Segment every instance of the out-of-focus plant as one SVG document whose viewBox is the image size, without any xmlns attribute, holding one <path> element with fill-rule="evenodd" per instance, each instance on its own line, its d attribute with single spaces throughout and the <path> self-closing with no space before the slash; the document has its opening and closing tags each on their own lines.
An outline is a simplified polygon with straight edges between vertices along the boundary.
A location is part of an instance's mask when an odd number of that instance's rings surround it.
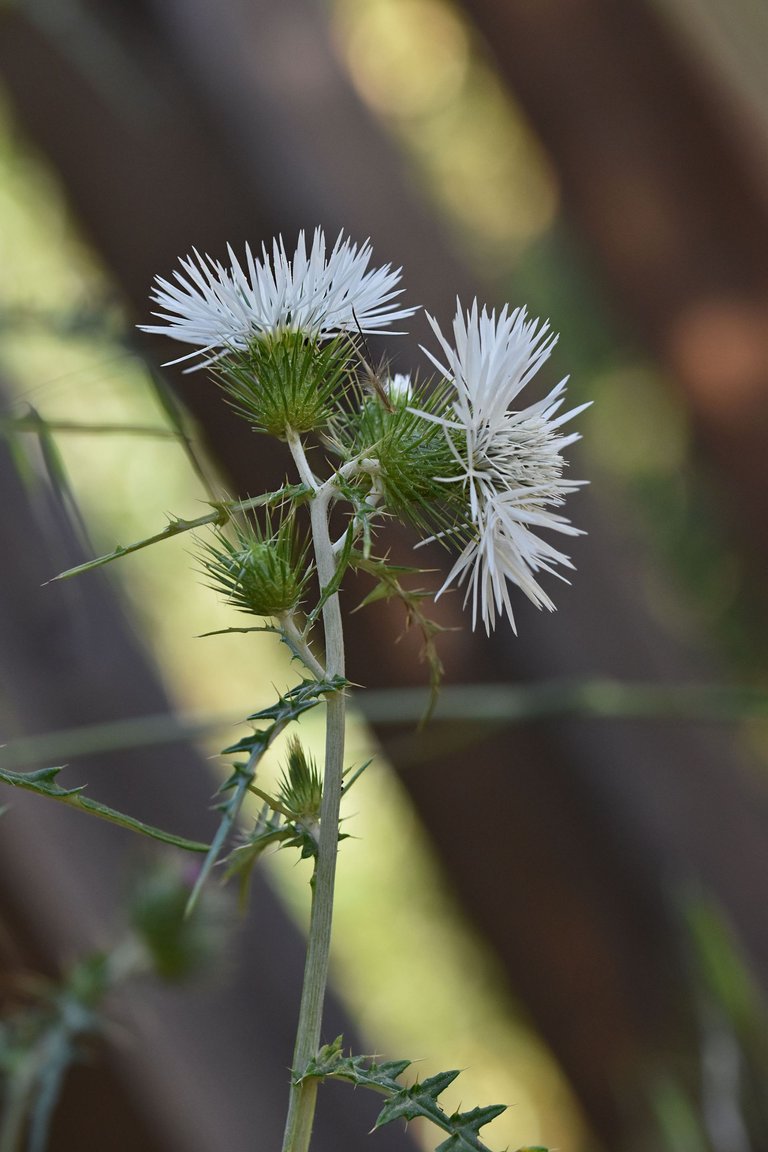
<svg viewBox="0 0 768 1152">
<path fill-rule="evenodd" d="M 663 1149 L 687 1148 L 692 1152 L 747 1152 L 764 1147 L 768 1138 L 768 1106 L 765 1089 L 768 1079 L 768 1005 L 723 911 L 700 893 L 686 893 L 681 903 L 681 921 L 684 926 L 691 1014 L 697 1035 L 698 1064 L 681 1067 L 671 1058 L 665 1066 L 654 1068 L 648 1080 L 648 1094 L 659 1133 L 654 1137 Z"/>
<path fill-rule="evenodd" d="M 110 996 L 132 980 L 153 974 L 166 981 L 181 982 L 201 972 L 219 955 L 228 935 L 225 903 L 216 892 L 207 892 L 190 917 L 187 912 L 192 876 L 167 863 L 152 870 L 137 886 L 128 909 L 128 925 L 113 949 L 93 953 L 75 963 L 58 981 L 35 975 L 19 975 L 9 992 L 0 1025 L 0 1152 L 44 1152 L 51 1124 L 67 1073 L 73 1064 L 86 1060 L 109 1026 Z"/>
</svg>

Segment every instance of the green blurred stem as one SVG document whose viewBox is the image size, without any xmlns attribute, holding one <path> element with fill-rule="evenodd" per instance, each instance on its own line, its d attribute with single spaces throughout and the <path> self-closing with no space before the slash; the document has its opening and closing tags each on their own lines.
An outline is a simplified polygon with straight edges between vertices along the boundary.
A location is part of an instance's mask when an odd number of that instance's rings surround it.
<svg viewBox="0 0 768 1152">
<path fill-rule="evenodd" d="M 110 423 L 86 423 L 70 420 L 42 419 L 38 414 L 14 417 L 4 416 L 0 417 L 0 430 L 6 431 L 49 432 L 102 435 L 106 434 L 133 435 L 162 439 L 178 439 L 178 434 L 175 430 L 151 425 Z"/>
<path fill-rule="evenodd" d="M 510 725 L 550 717 L 574 717 L 585 720 L 656 720 L 722 723 L 768 720 L 768 693 L 752 685 L 624 682 L 595 678 L 576 680 L 561 679 L 528 684 L 453 684 L 442 687 L 432 718 L 439 723 L 464 721 L 481 725 Z M 0 772 L 19 771 L 59 760 L 63 762 L 84 755 L 147 746 L 180 743 L 228 727 L 242 719 L 238 713 L 206 716 L 165 713 L 81 726 L 12 739 L 0 747 Z M 423 688 L 369 690 L 354 704 L 376 725 L 415 723 L 422 717 L 430 694 Z M 318 679 L 325 679 L 325 671 L 316 659 L 297 625 L 291 621 L 285 631 L 289 647 Z M 254 631 L 250 628 L 225 631 Z"/>
<path fill-rule="evenodd" d="M 282 1152 L 307 1152 L 311 1137 L 316 1102 L 317 1078 L 309 1078 L 297 1084 L 309 1061 L 319 1050 L 323 1007 L 328 974 L 343 768 L 345 721 L 345 698 L 342 690 L 327 696 L 325 766 L 318 851 L 312 886 L 312 902 L 305 972 L 293 1062 L 289 1106 Z M 330 485 L 318 489 L 310 504 L 312 534 L 320 588 L 326 588 L 336 576 L 336 563 L 329 531 L 329 507 L 334 493 Z M 338 593 L 333 593 L 322 607 L 325 642 L 325 673 L 327 677 L 344 676 L 345 666 L 342 621 Z M 295 445 L 291 444 L 295 460 L 298 454 Z M 300 457 L 306 468 L 302 450 Z"/>
</svg>

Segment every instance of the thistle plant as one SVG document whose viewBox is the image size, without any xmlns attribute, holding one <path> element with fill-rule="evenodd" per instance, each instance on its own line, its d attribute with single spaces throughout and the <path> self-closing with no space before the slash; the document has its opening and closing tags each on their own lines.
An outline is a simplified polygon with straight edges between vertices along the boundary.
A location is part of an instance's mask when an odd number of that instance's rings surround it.
<svg viewBox="0 0 768 1152">
<path fill-rule="evenodd" d="M 375 585 L 366 600 L 398 597 L 422 634 L 434 692 L 441 676 L 435 625 L 424 610 L 425 593 L 404 587 L 412 568 L 394 567 L 376 545 L 379 528 L 392 517 L 413 528 L 415 545 L 438 541 L 454 558 L 438 596 L 459 585 L 474 628 L 481 622 L 488 633 L 504 620 L 515 628 L 511 588 L 516 585 L 537 607 L 555 608 L 540 578 L 571 567 L 570 560 L 540 533 L 570 536 L 579 533 L 560 512 L 566 496 L 582 483 L 566 478 L 563 451 L 578 435 L 562 430 L 582 408 L 563 411 L 566 381 L 526 405 L 519 398 L 553 350 L 556 336 L 521 309 L 495 311 L 457 304 L 452 343 L 430 316 L 437 348 L 424 350 L 436 374 L 422 377 L 372 371 L 364 335 L 389 329 L 417 311 L 401 303 L 400 269 L 370 267 L 371 249 L 340 236 L 329 251 L 319 228 L 308 245 L 303 233 L 290 257 L 281 238 L 257 257 L 247 246 L 242 260 L 230 248 L 228 266 L 194 251 L 168 279 L 157 278 L 153 293 L 156 322 L 143 329 L 173 338 L 192 349 L 180 357 L 188 371 L 207 369 L 233 410 L 256 431 L 286 443 L 297 475 L 274 492 L 212 505 L 211 512 L 193 521 L 173 520 L 157 535 L 63 574 L 72 575 L 183 532 L 196 532 L 198 566 L 207 584 L 255 622 L 234 631 L 272 631 L 288 646 L 300 675 L 274 704 L 247 717 L 253 731 L 223 751 L 233 768 L 220 790 L 218 831 L 210 845 L 189 844 L 143 824 L 138 830 L 206 854 L 190 899 L 191 908 L 218 861 L 244 882 L 266 847 L 290 848 L 312 862 L 310 926 L 282 1152 L 305 1152 L 309 1149 L 318 1084 L 332 1076 L 373 1088 L 387 1098 L 376 1125 L 424 1115 L 443 1131 L 442 1152 L 481 1152 L 480 1129 L 504 1109 L 500 1104 L 447 1115 L 437 1098 L 459 1073 L 451 1071 L 405 1087 L 399 1080 L 410 1062 L 345 1055 L 341 1038 L 322 1045 L 322 1015 L 328 970 L 342 790 L 356 779 L 344 765 L 345 707 L 349 692 L 339 591 L 349 571 L 365 571 Z M 320 703 L 325 705 L 325 751 L 320 768 L 293 734 L 282 779 L 270 792 L 256 775 L 264 753 L 291 723 Z M 35 780 L 35 790 L 120 822 L 120 814 L 81 804 L 78 793 L 57 787 L 53 768 Z M 232 844 L 244 803 L 250 795 L 261 804 L 253 827 Z"/>
</svg>

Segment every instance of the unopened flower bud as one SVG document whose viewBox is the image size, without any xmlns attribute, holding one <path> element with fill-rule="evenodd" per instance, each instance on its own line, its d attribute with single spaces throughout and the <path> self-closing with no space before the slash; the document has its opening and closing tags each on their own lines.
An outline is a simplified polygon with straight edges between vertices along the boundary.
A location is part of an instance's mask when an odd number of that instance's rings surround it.
<svg viewBox="0 0 768 1152">
<path fill-rule="evenodd" d="M 259 526 L 250 523 L 245 527 L 238 527 L 236 543 L 217 531 L 215 543 L 205 545 L 202 558 L 204 569 L 215 589 L 221 592 L 241 611 L 264 617 L 276 617 L 294 612 L 301 602 L 308 576 L 307 553 L 297 542 L 292 519 L 281 521 L 276 531 L 261 532 Z"/>
</svg>

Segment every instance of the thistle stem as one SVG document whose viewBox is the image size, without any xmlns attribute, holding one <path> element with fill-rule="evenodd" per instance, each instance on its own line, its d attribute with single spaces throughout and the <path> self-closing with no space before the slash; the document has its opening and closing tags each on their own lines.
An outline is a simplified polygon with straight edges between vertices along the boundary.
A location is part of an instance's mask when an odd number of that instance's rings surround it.
<svg viewBox="0 0 768 1152">
<path fill-rule="evenodd" d="M 308 462 L 300 436 L 289 428 L 286 433 L 287 440 L 291 453 L 302 483 L 313 492 L 317 492 L 319 487 L 318 482 Z"/>
<path fill-rule="evenodd" d="M 315 1079 L 300 1080 L 310 1060 L 319 1050 L 323 1006 L 328 973 L 343 769 L 345 714 L 345 697 L 342 689 L 327 696 L 325 765 L 318 850 L 312 885 L 312 900 L 305 972 L 292 1070 L 292 1079 L 283 1148 L 283 1152 L 308 1152 L 316 1103 L 317 1083 Z M 320 588 L 327 587 L 335 575 L 336 563 L 329 531 L 329 511 L 332 489 L 319 489 L 310 503 L 312 534 Z M 325 671 L 328 678 L 344 675 L 345 666 L 342 622 L 338 593 L 328 597 L 323 609 L 325 644 Z"/>
<path fill-rule="evenodd" d="M 326 670 L 313 654 L 304 634 L 299 628 L 291 615 L 284 615 L 279 620 L 279 625 L 285 640 L 291 650 L 304 664 L 307 669 L 319 680 L 328 679 Z"/>
</svg>

